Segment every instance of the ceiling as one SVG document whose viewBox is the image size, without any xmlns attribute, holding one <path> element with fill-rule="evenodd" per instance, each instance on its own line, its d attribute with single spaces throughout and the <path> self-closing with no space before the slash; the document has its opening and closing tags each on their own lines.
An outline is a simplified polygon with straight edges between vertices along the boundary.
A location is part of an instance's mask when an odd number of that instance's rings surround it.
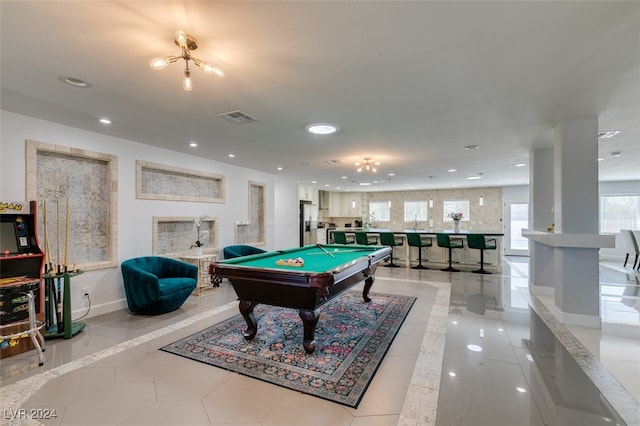
<svg viewBox="0 0 640 426">
<path fill-rule="evenodd" d="M 640 2 L 459 2 L 343 1 L 243 2 L 181 1 L 1 1 L 1 109 L 108 135 L 262 171 L 332 190 L 391 190 L 528 184 L 530 149 L 553 146 L 553 129 L 561 120 L 598 115 L 600 130 L 621 130 L 617 137 L 599 140 L 601 181 L 640 180 Z M 194 55 L 223 69 L 226 75 L 220 79 L 192 66 L 193 92 L 182 90 L 183 60 L 159 72 L 148 67 L 150 58 L 179 54 L 172 35 L 179 28 L 196 37 L 200 45 Z M 337 134 L 321 137 L 306 133 L 305 126 L 315 122 L 329 122 L 341 127 Z M 353 162 L 369 157 L 380 162 L 377 173 L 357 173 Z M 235 124 L 217 114 L 237 110 L 258 119 L 253 123 Z M 64 83 L 60 77 L 73 77 L 90 82 L 90 88 L 76 88 Z M 113 120 L 109 126 L 98 123 L 100 116 Z M 482 174 L 483 179 L 471 181 L 464 177 Z"/>
</svg>

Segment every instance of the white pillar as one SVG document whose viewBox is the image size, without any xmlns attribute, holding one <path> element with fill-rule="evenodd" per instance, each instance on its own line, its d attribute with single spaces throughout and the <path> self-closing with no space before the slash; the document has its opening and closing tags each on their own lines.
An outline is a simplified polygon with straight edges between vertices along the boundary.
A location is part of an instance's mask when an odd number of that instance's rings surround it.
<svg viewBox="0 0 640 426">
<path fill-rule="evenodd" d="M 556 126 L 554 145 L 554 221 L 556 234 L 576 234 L 591 235 L 598 234 L 598 139 L 598 117 L 587 117 L 563 121 Z M 554 251 L 555 263 L 555 305 L 565 323 L 600 327 L 598 247 L 576 247 L 556 246 Z"/>
<path fill-rule="evenodd" d="M 553 225 L 554 219 L 554 148 L 549 148 L 531 150 L 530 156 L 530 229 L 542 232 L 546 232 L 549 227 Z M 534 294 L 545 295 L 554 295 L 555 272 L 554 249 L 537 241 L 530 241 L 530 289 Z"/>
</svg>

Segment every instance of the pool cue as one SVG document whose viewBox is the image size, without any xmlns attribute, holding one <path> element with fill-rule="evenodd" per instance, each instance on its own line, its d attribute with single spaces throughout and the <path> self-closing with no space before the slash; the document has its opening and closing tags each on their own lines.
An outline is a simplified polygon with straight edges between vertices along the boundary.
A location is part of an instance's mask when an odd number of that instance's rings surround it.
<svg viewBox="0 0 640 426">
<path fill-rule="evenodd" d="M 342 250 L 331 252 L 326 252 L 329 254 L 339 254 L 343 253 L 362 252 L 369 252 L 372 250 L 364 249 L 354 249 L 352 250 Z M 326 253 L 307 253 L 307 255 L 323 255 Z"/>
<path fill-rule="evenodd" d="M 45 284 L 45 316 L 46 330 L 52 325 L 53 320 L 51 307 L 51 303 L 50 278 L 45 278 L 44 284 Z M 43 222 L 44 234 L 45 256 L 44 272 L 47 274 L 50 272 L 48 238 L 47 230 L 46 207 L 46 200 L 43 200 Z"/>
<path fill-rule="evenodd" d="M 57 247 L 56 270 L 57 274 L 56 287 L 56 317 L 58 330 L 58 334 L 63 332 L 62 315 L 62 297 L 61 290 L 62 292 L 60 277 L 61 273 L 60 240 L 60 203 L 58 198 L 56 204 L 57 205 L 56 224 L 56 241 Z"/>
<path fill-rule="evenodd" d="M 60 262 L 61 258 L 60 253 L 60 212 L 59 199 L 57 199 L 56 206 L 57 206 L 56 223 L 56 239 L 57 249 L 56 266 L 57 274 L 61 274 L 61 266 Z"/>
<path fill-rule="evenodd" d="M 69 200 L 67 197 L 66 201 L 65 218 L 65 240 L 64 263 L 64 271 L 67 272 L 68 268 L 68 252 L 69 230 Z"/>
<path fill-rule="evenodd" d="M 317 244 L 318 249 L 319 248 L 327 254 L 328 254 L 332 257 L 335 257 L 332 253 L 327 250 L 319 244 Z"/>
</svg>

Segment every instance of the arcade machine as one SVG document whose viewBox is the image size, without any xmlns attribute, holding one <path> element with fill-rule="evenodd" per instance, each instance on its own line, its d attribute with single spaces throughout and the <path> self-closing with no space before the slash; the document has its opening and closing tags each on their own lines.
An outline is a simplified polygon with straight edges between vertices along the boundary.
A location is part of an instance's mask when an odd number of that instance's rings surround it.
<svg viewBox="0 0 640 426">
<path fill-rule="evenodd" d="M 4 358 L 36 348 L 42 365 L 42 349 L 44 342 L 40 329 L 44 323 L 42 274 L 44 262 L 44 254 L 39 246 L 36 229 L 36 202 L 32 201 L 27 204 L 0 202 L 0 358 Z"/>
</svg>

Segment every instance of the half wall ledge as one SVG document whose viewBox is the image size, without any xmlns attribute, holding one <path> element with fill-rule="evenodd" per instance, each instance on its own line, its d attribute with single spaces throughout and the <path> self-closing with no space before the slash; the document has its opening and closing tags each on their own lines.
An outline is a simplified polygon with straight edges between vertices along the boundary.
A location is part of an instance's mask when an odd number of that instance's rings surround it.
<svg viewBox="0 0 640 426">
<path fill-rule="evenodd" d="M 615 235 L 611 234 L 571 233 L 555 233 L 525 229 L 522 229 L 522 236 L 532 241 L 552 247 L 567 248 L 615 248 Z"/>
</svg>

